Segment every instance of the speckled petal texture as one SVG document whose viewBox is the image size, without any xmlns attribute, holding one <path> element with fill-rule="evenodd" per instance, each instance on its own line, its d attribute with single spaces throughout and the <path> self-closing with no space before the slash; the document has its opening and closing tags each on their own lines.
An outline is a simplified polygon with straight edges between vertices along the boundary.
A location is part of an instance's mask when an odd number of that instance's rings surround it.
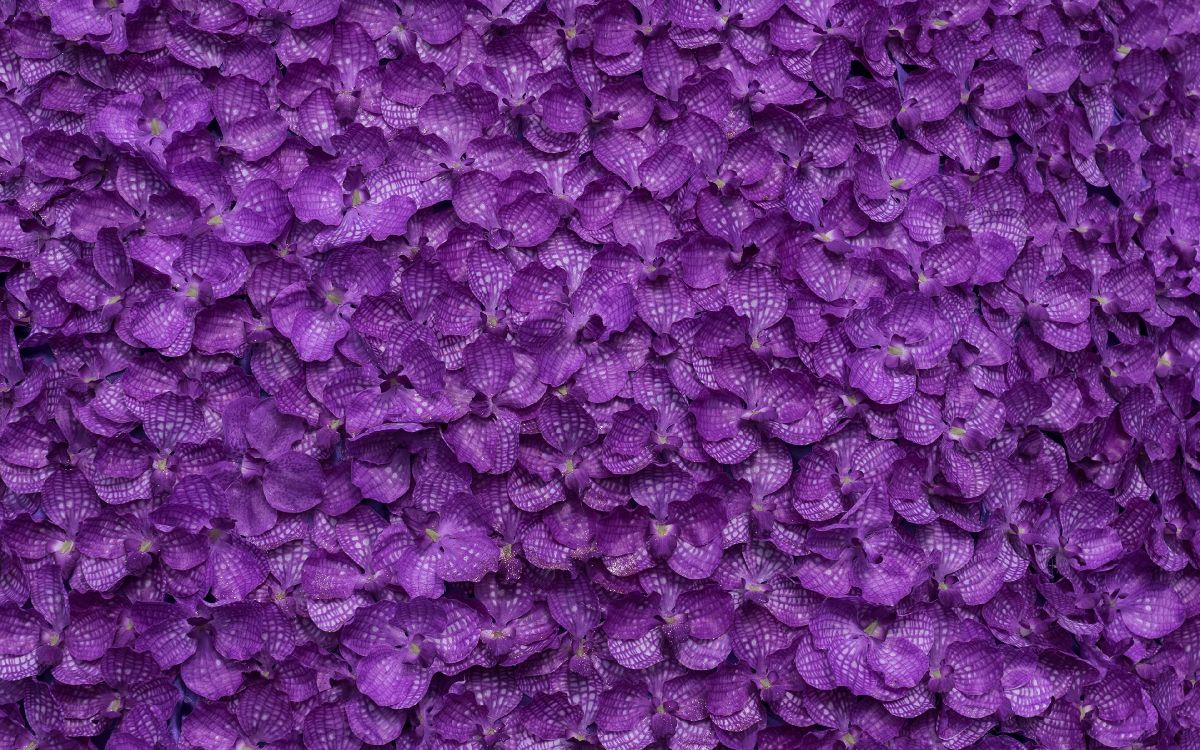
<svg viewBox="0 0 1200 750">
<path fill-rule="evenodd" d="M 1183 0 L 0 0 L 0 750 L 1200 750 L 1200 5 Z"/>
</svg>

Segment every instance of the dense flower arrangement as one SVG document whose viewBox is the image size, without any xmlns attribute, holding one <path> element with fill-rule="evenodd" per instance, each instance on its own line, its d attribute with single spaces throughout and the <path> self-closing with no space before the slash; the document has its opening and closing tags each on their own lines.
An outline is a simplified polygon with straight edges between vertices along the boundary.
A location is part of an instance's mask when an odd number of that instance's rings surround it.
<svg viewBox="0 0 1200 750">
<path fill-rule="evenodd" d="M 359 750 L 366 747 L 642 750 L 1200 748 L 1200 428 L 1200 11 L 1193 0 L 151 0 L 0 0 L 0 480 L 0 748 Z"/>
</svg>

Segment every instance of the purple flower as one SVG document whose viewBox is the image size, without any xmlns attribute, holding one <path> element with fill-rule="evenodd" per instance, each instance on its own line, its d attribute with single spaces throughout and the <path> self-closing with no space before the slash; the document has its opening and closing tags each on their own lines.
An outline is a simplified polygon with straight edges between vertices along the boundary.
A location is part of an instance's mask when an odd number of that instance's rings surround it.
<svg viewBox="0 0 1200 750">
<path fill-rule="evenodd" d="M 917 372 L 937 365 L 944 359 L 952 343 L 950 326 L 927 298 L 914 295 L 902 295 L 889 302 L 874 300 L 866 310 L 849 318 L 846 334 L 856 351 L 847 359 L 851 385 L 860 390 L 869 398 L 883 404 L 901 403 L 915 393 Z"/>
<path fill-rule="evenodd" d="M 403 195 L 387 195 L 386 183 L 378 184 L 368 176 L 364 177 L 357 165 L 353 168 L 333 169 L 317 166 L 309 166 L 297 178 L 289 194 L 289 199 L 299 220 L 319 223 L 331 228 L 318 233 L 318 243 L 334 247 L 360 242 L 368 237 L 378 240 L 403 233 L 405 226 L 415 207 L 411 199 Z"/>
<path fill-rule="evenodd" d="M 595 421 L 583 406 L 573 400 L 551 397 L 544 401 L 536 416 L 544 443 L 525 442 L 520 447 L 518 456 L 521 468 L 509 476 L 509 491 L 514 503 L 523 510 L 535 512 L 561 501 L 569 491 L 576 492 L 587 488 L 592 479 L 605 476 L 596 442 L 597 432 Z"/>
<path fill-rule="evenodd" d="M 115 144 L 134 149 L 161 163 L 164 151 L 176 136 L 187 133 L 197 126 L 207 123 L 212 117 L 210 92 L 198 84 L 191 82 L 160 93 L 156 91 L 145 94 L 134 93 L 115 98 L 97 114 L 98 131 Z"/>
<path fill-rule="evenodd" d="M 389 708 L 410 708 L 419 702 L 429 688 L 434 673 L 467 657 L 476 643 L 476 619 L 464 605 L 438 601 L 417 601 L 409 603 L 382 602 L 359 610 L 353 622 L 346 626 L 343 638 L 347 648 L 360 657 L 355 668 L 359 690 L 378 705 Z"/>
<path fill-rule="evenodd" d="M 614 416 L 612 427 L 604 439 L 604 464 L 607 469 L 619 474 L 629 474 L 640 470 L 651 464 L 664 464 L 677 455 L 687 461 L 700 461 L 704 459 L 699 438 L 692 423 L 688 418 L 687 400 L 671 382 L 668 373 L 662 368 L 644 367 L 633 374 L 631 382 L 635 406 Z"/>
<path fill-rule="evenodd" d="M 441 706 L 433 721 L 432 727 L 445 740 L 467 743 L 472 741 L 486 745 L 495 745 L 505 743 L 516 726 L 512 715 L 521 702 L 522 694 L 513 684 L 503 681 L 503 673 L 473 672 L 462 682 L 455 686 L 462 689 L 448 696 Z"/>
<path fill-rule="evenodd" d="M 335 346 L 351 331 L 347 321 L 367 296 L 381 292 L 386 284 L 385 270 L 377 257 L 350 251 L 339 251 L 330 255 L 312 285 L 297 284 L 281 291 L 272 305 L 271 317 L 276 326 L 289 337 L 301 359 L 307 361 L 324 361 L 333 356 Z"/>
<path fill-rule="evenodd" d="M 479 640 L 484 651 L 480 656 L 488 665 L 514 666 L 536 657 L 562 636 L 555 627 L 549 607 L 533 595 L 534 590 L 526 580 L 507 584 L 492 576 L 485 579 L 477 589 L 483 614 L 479 622 Z"/>
<path fill-rule="evenodd" d="M 480 505 L 470 495 L 460 494 L 449 499 L 439 511 L 428 519 L 415 521 L 413 529 L 401 523 L 388 529 L 379 542 L 377 566 L 388 571 L 411 597 L 435 597 L 441 596 L 444 582 L 479 581 L 486 573 L 497 571 L 499 547 L 491 538 Z"/>
<path fill-rule="evenodd" d="M 600 743 L 604 747 L 646 746 L 656 741 L 678 741 L 710 746 L 716 742 L 712 729 L 706 720 L 701 681 L 683 670 L 661 666 L 648 671 L 643 681 L 624 680 L 612 686 L 600 696 L 597 723 Z"/>
<path fill-rule="evenodd" d="M 651 571 L 639 577 L 647 596 L 627 597 L 616 604 L 604 627 L 609 640 L 609 650 L 616 662 L 630 669 L 641 669 L 663 662 L 670 647 L 681 664 L 693 669 L 707 669 L 717 665 L 729 654 L 731 646 L 728 631 L 733 621 L 732 602 L 727 594 L 712 586 L 701 584 L 695 587 L 671 574 L 661 574 Z"/>
<path fill-rule="evenodd" d="M 545 387 L 536 382 L 533 361 L 526 355 L 515 353 L 494 336 L 483 335 L 464 349 L 463 383 L 470 397 L 468 413 L 448 427 L 443 436 L 459 460 L 482 472 L 499 473 L 512 470 L 518 455 L 520 429 L 518 411 L 533 405 L 541 395 Z"/>
<path fill-rule="evenodd" d="M 635 482 L 633 489 L 635 501 L 646 503 L 648 513 L 612 511 L 601 520 L 598 535 L 598 549 L 605 557 L 605 567 L 619 576 L 648 568 L 655 559 L 663 559 L 672 571 L 690 580 L 703 580 L 712 574 L 721 559 L 722 547 L 721 535 L 727 523 L 726 511 L 717 497 L 703 492 L 692 493 L 694 483 L 679 470 L 644 472 Z"/>
<path fill-rule="evenodd" d="M 578 741 L 597 741 L 596 731 L 593 727 L 599 707 L 599 693 L 598 686 L 578 678 L 569 678 L 569 693 L 543 693 L 535 697 L 520 713 L 520 720 L 529 736 L 538 740 L 549 741 L 571 739 Z"/>
<path fill-rule="evenodd" d="M 375 545 L 388 526 L 374 511 L 361 506 L 340 519 L 334 532 L 337 547 L 330 552 L 319 548 L 301 559 L 300 585 L 307 598 L 310 615 L 321 629 L 333 630 L 350 619 L 356 610 L 370 603 L 370 594 L 386 586 L 392 579 L 387 569 L 376 569 Z"/>
</svg>

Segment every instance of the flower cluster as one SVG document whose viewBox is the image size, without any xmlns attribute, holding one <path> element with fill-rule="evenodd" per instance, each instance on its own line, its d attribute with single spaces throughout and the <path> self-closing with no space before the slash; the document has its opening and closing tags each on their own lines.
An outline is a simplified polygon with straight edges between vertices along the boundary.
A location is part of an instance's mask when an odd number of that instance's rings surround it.
<svg viewBox="0 0 1200 750">
<path fill-rule="evenodd" d="M 130 750 L 566 749 L 1200 749 L 1200 8 L 1186 0 L 4 0 L 0 14 L 0 747 Z"/>
</svg>

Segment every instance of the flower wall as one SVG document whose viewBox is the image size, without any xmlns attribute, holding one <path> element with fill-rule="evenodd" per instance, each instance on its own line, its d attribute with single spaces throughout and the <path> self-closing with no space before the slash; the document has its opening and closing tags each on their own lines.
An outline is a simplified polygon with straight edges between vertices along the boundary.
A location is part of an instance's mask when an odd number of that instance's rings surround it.
<svg viewBox="0 0 1200 750">
<path fill-rule="evenodd" d="M 1200 11 L 1192 0 L 512 0 L 0 0 L 0 747 L 21 750 L 366 750 L 370 748 L 962 750 L 1200 749 L 1200 513 L 1200 265 Z"/>
</svg>

